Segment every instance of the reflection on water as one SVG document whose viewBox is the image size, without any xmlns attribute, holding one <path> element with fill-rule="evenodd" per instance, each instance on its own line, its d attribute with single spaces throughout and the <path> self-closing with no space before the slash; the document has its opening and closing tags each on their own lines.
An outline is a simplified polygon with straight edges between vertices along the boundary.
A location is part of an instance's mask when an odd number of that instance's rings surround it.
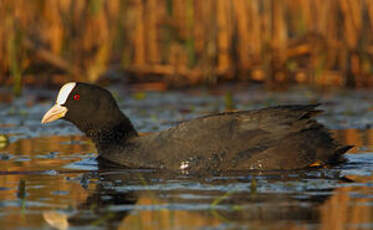
<svg viewBox="0 0 373 230">
<path fill-rule="evenodd" d="M 360 130 L 356 129 L 346 129 L 344 130 L 333 130 L 332 133 L 336 140 L 347 145 L 351 145 L 355 146 L 354 148 L 349 151 L 349 153 L 369 152 L 373 152 L 373 129 Z"/>
<path fill-rule="evenodd" d="M 360 177 L 359 180 L 366 184 L 362 186 L 347 186 L 336 189 L 331 198 L 321 206 L 320 210 L 321 216 L 321 229 L 325 230 L 330 229 L 335 229 L 339 230 L 344 229 L 348 226 L 352 229 L 372 229 L 373 211 L 372 203 L 373 201 L 373 192 L 371 186 L 373 179 L 373 177 Z"/>
<path fill-rule="evenodd" d="M 65 122 L 58 122 L 42 127 L 39 120 L 55 99 L 55 92 L 44 92 L 48 102 L 37 100 L 42 91 L 24 91 L 27 96 L 15 99 L 12 104 L 0 103 L 0 229 L 81 229 L 86 227 L 96 229 L 261 229 L 373 229 L 373 201 L 372 178 L 373 160 L 372 97 L 370 92 L 329 90 L 319 92 L 302 88 L 275 93 L 258 88 L 243 88 L 230 90 L 235 93 L 225 98 L 226 91 L 197 89 L 186 92 L 146 93 L 141 102 L 121 89 L 111 88 L 118 96 L 119 104 L 141 132 L 151 132 L 166 128 L 179 121 L 229 108 L 249 109 L 276 104 L 324 102 L 322 108 L 326 111 L 318 119 L 327 126 L 337 130 L 332 133 L 340 142 L 355 146 L 347 156 L 348 162 L 338 167 L 286 172 L 243 172 L 217 176 L 198 176 L 169 174 L 153 171 L 104 169 L 95 161 L 96 153 L 94 146 L 71 125 Z"/>
<path fill-rule="evenodd" d="M 56 136 L 18 140 L 0 151 L 1 156 L 0 167 L 0 225 L 2 229 L 23 227 L 38 229 L 42 226 L 52 226 L 58 229 L 66 229 L 70 227 L 95 226 L 99 229 L 201 229 L 207 227 L 223 229 L 234 229 L 241 227 L 260 229 L 302 229 L 306 226 L 317 229 L 346 229 L 346 225 L 355 228 L 372 228 L 373 212 L 372 176 L 363 176 L 371 173 L 373 160 L 364 164 L 359 163 L 366 156 L 372 159 L 373 139 L 373 130 L 351 130 L 334 131 L 334 135 L 340 140 L 348 144 L 356 143 L 355 154 L 348 154 L 349 162 L 337 168 L 294 171 L 290 172 L 254 173 L 236 173 L 229 175 L 198 177 L 137 170 L 102 169 L 94 160 L 95 152 L 94 146 L 83 136 Z M 356 171 L 360 172 L 355 175 L 350 174 Z"/>
</svg>

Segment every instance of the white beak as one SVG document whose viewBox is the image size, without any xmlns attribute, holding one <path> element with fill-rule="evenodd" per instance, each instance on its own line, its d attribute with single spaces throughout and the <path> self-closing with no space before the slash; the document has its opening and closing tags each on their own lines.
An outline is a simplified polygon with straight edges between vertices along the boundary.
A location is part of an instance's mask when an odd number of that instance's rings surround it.
<svg viewBox="0 0 373 230">
<path fill-rule="evenodd" d="M 43 117 L 41 121 L 42 125 L 43 124 L 47 123 L 52 122 L 61 118 L 64 117 L 68 110 L 67 109 L 67 108 L 58 104 L 56 104 L 48 110 Z"/>
</svg>

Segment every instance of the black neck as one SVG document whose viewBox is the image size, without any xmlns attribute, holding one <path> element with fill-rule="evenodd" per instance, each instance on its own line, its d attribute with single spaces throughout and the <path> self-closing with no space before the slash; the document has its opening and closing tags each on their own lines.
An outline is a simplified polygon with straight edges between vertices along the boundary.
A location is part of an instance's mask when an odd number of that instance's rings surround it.
<svg viewBox="0 0 373 230">
<path fill-rule="evenodd" d="M 114 122 L 109 123 L 109 122 L 102 124 L 98 125 L 98 123 L 92 124 L 85 122 L 78 122 L 80 123 L 75 125 L 90 138 L 95 144 L 97 149 L 100 153 L 107 149 L 111 148 L 118 145 L 123 145 L 128 139 L 132 137 L 137 136 L 137 132 L 128 118 L 123 115 L 119 121 L 119 119 Z"/>
</svg>

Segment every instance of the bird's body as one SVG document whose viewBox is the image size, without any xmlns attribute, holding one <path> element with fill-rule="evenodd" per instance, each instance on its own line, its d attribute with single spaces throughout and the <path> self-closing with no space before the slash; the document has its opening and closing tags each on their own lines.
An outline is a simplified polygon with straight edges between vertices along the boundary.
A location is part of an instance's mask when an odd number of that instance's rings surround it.
<svg viewBox="0 0 373 230">
<path fill-rule="evenodd" d="M 220 171 L 243 170 L 273 170 L 306 168 L 313 165 L 326 165 L 338 163 L 343 159 L 342 155 L 351 147 L 340 145 L 334 141 L 325 127 L 312 118 L 321 111 L 314 108 L 319 105 L 294 105 L 280 106 L 248 111 L 222 113 L 210 115 L 183 122 L 176 126 L 160 132 L 144 136 L 139 136 L 130 121 L 119 109 L 109 92 L 99 87 L 82 83 L 78 83 L 72 90 L 71 95 L 78 94 L 81 99 L 77 101 L 67 99 L 66 104 L 67 111 L 64 118 L 72 122 L 89 137 L 93 140 L 99 153 L 100 158 L 128 168 L 146 168 L 188 171 Z M 77 111 L 79 103 L 83 111 Z M 83 102 L 83 97 L 88 99 Z"/>
</svg>

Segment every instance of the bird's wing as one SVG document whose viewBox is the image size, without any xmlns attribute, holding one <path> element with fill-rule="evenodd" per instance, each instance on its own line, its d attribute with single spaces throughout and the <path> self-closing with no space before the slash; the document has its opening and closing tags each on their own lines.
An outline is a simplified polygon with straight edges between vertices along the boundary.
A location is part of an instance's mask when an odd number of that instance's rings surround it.
<svg viewBox="0 0 373 230">
<path fill-rule="evenodd" d="M 144 146 L 141 157 L 151 157 L 154 164 L 164 164 L 166 168 L 174 167 L 194 166 L 194 168 L 205 167 L 217 168 L 220 167 L 228 168 L 247 167 L 239 161 L 244 161 L 248 164 L 251 159 L 255 160 L 263 154 L 272 154 L 273 147 L 281 145 L 287 139 L 286 143 L 293 143 L 286 138 L 296 135 L 300 136 L 308 130 L 318 130 L 317 134 L 321 134 L 331 142 L 331 138 L 324 127 L 311 118 L 320 111 L 315 109 L 316 105 L 293 105 L 289 106 L 280 106 L 257 110 L 249 111 L 223 113 L 202 117 L 181 123 L 177 126 L 153 135 L 143 137 L 142 143 L 146 142 L 149 144 Z M 292 137 L 295 143 L 300 143 L 302 139 L 304 144 L 305 137 L 299 138 Z M 175 162 L 181 162 L 179 166 Z"/>
</svg>

